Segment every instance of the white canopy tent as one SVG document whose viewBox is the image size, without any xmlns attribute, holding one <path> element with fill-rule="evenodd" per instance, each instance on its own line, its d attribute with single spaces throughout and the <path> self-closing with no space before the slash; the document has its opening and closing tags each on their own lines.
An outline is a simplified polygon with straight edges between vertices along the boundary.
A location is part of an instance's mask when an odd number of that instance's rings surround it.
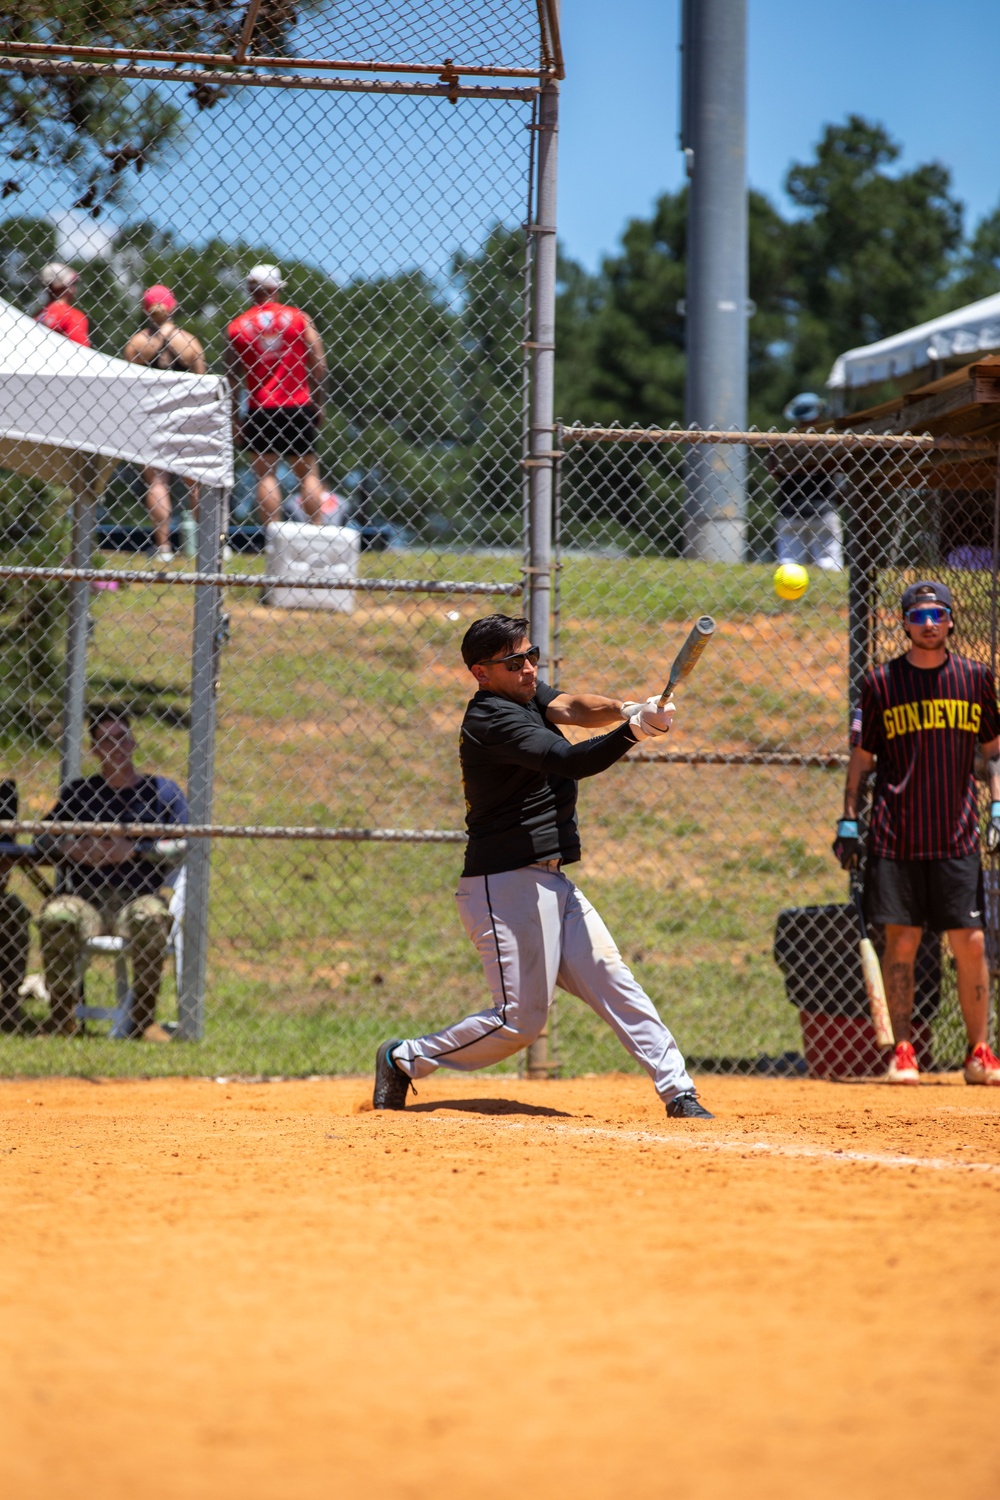
<svg viewBox="0 0 1000 1500">
<path fill-rule="evenodd" d="M 145 368 L 83 347 L 46 328 L 0 299 L 0 466 L 50 483 L 76 485 L 83 469 L 88 473 L 88 488 L 99 488 L 116 460 L 157 467 L 212 486 L 230 487 L 234 476 L 229 390 L 223 377 Z"/>
<path fill-rule="evenodd" d="M 97 500 L 117 461 L 153 467 L 199 482 L 198 575 L 219 574 L 227 508 L 226 495 L 234 477 L 230 395 L 225 378 L 141 367 L 83 347 L 46 328 L 0 299 L 0 467 L 71 490 L 73 527 L 68 564 L 69 603 L 62 713 L 61 783 L 80 775 L 84 716 L 90 583 L 71 572 L 91 566 Z M 221 637 L 220 589 L 213 585 L 195 588 L 191 668 L 191 725 L 188 772 L 190 815 L 195 822 L 210 822 L 218 650 Z M 188 900 L 184 922 L 185 941 L 195 960 L 185 966 L 179 998 L 181 1035 L 201 1036 L 209 870 L 209 842 L 200 840 L 189 851 L 186 864 Z"/>
<path fill-rule="evenodd" d="M 228 386 L 220 375 L 190 375 L 133 365 L 72 343 L 0 299 L 0 466 L 53 483 L 74 484 L 83 459 L 94 479 L 120 460 L 153 467 L 226 488 L 232 485 L 232 439 Z"/>
<path fill-rule="evenodd" d="M 97 501 L 117 461 L 167 470 L 200 483 L 198 566 L 207 571 L 217 570 L 226 508 L 223 496 L 234 478 L 229 386 L 223 377 L 141 367 L 79 345 L 46 328 L 0 299 L 0 468 L 69 489 L 73 494 L 71 547 L 67 563 L 72 570 L 91 566 Z M 86 663 L 90 583 L 72 578 L 70 584 L 62 715 L 61 783 L 80 775 L 86 687 Z M 213 724 L 210 683 L 217 602 L 196 599 L 192 659 L 192 723 L 199 726 L 198 745 L 192 733 L 191 778 L 210 753 Z"/>
<path fill-rule="evenodd" d="M 834 390 L 854 389 L 901 377 L 936 363 L 1000 349 L 1000 294 L 996 294 L 879 341 L 847 351 L 836 359 L 827 381 L 828 387 Z"/>
</svg>

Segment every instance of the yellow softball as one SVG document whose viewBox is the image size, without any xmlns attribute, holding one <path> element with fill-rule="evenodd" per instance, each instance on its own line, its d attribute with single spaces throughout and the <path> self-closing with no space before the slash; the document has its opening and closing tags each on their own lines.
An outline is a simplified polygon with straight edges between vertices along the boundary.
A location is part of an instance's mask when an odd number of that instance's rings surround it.
<svg viewBox="0 0 1000 1500">
<path fill-rule="evenodd" d="M 791 562 L 779 566 L 774 575 L 773 583 L 776 594 L 783 600 L 798 600 L 803 596 L 809 585 L 809 576 L 807 570 L 802 566 Z"/>
</svg>

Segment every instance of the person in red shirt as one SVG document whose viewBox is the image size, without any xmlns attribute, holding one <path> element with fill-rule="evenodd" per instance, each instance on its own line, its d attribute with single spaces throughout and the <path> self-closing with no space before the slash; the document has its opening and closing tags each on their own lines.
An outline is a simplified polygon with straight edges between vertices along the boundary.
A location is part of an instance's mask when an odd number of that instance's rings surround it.
<svg viewBox="0 0 1000 1500">
<path fill-rule="evenodd" d="M 64 263 L 54 262 L 44 265 L 40 273 L 40 281 L 45 289 L 48 300 L 45 306 L 36 316 L 36 320 L 46 327 L 85 347 L 90 347 L 88 321 L 85 314 L 73 306 L 79 273 Z"/>
<path fill-rule="evenodd" d="M 226 371 L 235 409 L 241 384 L 246 386 L 247 414 L 236 434 L 250 454 L 257 483 L 257 501 L 264 525 L 280 520 L 281 492 L 276 473 L 279 460 L 287 460 L 299 483 L 304 511 L 313 524 L 322 524 L 323 493 L 316 454 L 316 436 L 324 414 L 326 367 L 322 343 L 312 320 L 299 309 L 275 300 L 284 283 L 278 267 L 264 264 L 253 267 L 247 277 L 247 289 L 254 305 L 231 322 L 227 329 Z"/>
<path fill-rule="evenodd" d="M 909 586 L 902 596 L 903 628 L 911 644 L 906 654 L 872 668 L 862 682 L 860 711 L 852 724 L 843 818 L 838 824 L 834 851 L 845 869 L 855 866 L 859 850 L 857 811 L 861 785 L 874 767 L 876 776 L 871 809 L 866 892 L 869 920 L 885 927 L 884 975 L 895 1044 L 887 1075 L 889 1083 L 918 1084 L 919 1070 L 911 1038 L 915 960 L 924 926 L 947 934 L 956 962 L 959 1000 L 969 1039 L 964 1074 L 967 1083 L 1000 1086 L 1000 1062 L 988 1046 L 989 976 L 985 950 L 978 797 L 973 773 L 977 743 L 988 766 L 992 798 L 986 840 L 991 853 L 1000 848 L 1000 717 L 993 674 L 984 664 L 950 653 L 947 643 L 953 626 L 953 600 L 947 585 L 927 580 Z"/>
</svg>

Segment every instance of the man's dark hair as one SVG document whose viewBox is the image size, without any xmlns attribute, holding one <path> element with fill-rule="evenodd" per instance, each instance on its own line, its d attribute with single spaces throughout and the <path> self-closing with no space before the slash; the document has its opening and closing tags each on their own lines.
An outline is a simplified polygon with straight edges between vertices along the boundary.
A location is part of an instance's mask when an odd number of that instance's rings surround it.
<svg viewBox="0 0 1000 1500">
<path fill-rule="evenodd" d="M 523 617 L 510 617 L 500 614 L 495 614 L 474 622 L 463 637 L 461 648 L 463 659 L 467 667 L 506 654 L 512 654 L 517 645 L 529 634 L 529 621 Z"/>
<path fill-rule="evenodd" d="M 93 738 L 100 724 L 108 722 L 121 723 L 130 728 L 132 721 L 131 710 L 127 704 L 119 702 L 91 705 L 87 712 L 88 730 Z"/>
</svg>

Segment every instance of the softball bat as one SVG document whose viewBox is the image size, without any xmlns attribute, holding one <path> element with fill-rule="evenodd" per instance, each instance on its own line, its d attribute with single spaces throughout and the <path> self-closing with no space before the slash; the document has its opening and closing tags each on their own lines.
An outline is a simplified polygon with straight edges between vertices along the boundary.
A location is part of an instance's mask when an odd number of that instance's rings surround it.
<svg viewBox="0 0 1000 1500">
<path fill-rule="evenodd" d="M 669 699 L 677 683 L 689 676 L 703 653 L 716 627 L 714 619 L 706 614 L 697 620 L 671 666 L 667 683 L 659 700 L 659 707 L 663 707 Z"/>
<path fill-rule="evenodd" d="M 868 936 L 863 910 L 861 890 L 857 888 L 854 893 L 855 901 L 861 932 L 859 951 L 865 985 L 876 1042 L 880 1048 L 891 1047 L 894 1041 L 880 965 L 873 945 Z"/>
</svg>

